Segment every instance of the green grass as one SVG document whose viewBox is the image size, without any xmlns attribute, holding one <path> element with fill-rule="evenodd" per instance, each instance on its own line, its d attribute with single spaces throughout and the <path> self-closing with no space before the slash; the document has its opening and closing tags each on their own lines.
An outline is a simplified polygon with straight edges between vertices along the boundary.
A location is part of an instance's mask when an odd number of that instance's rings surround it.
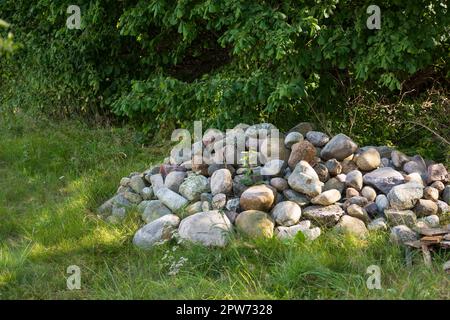
<svg viewBox="0 0 450 320">
<path fill-rule="evenodd" d="M 431 270 L 425 267 L 419 255 L 415 254 L 413 268 L 405 267 L 402 250 L 390 244 L 386 234 L 374 234 L 366 241 L 327 233 L 312 243 L 294 242 L 236 240 L 225 249 L 209 249 L 196 246 L 180 246 L 175 243 L 167 244 L 150 251 L 142 251 L 132 247 L 131 238 L 140 224 L 137 214 L 133 213 L 120 225 L 108 225 L 95 217 L 95 209 L 115 192 L 119 179 L 131 172 L 143 170 L 162 159 L 167 151 L 164 142 L 152 148 L 140 147 L 131 128 L 91 127 L 74 120 L 56 123 L 43 119 L 35 119 L 19 114 L 14 117 L 3 117 L 0 129 L 0 299 L 189 299 L 193 298 L 202 299 L 315 299 L 320 298 L 343 299 L 417 299 L 450 299 L 449 278 L 442 272 L 442 264 L 450 258 L 448 252 L 435 254 Z M 382 271 L 381 290 L 368 290 L 366 286 L 366 268 L 371 265 L 378 265 Z M 70 291 L 66 288 L 67 268 L 71 265 L 78 265 L 82 271 L 81 290 Z M 170 264 L 182 257 L 189 259 L 176 275 L 169 275 Z"/>
</svg>

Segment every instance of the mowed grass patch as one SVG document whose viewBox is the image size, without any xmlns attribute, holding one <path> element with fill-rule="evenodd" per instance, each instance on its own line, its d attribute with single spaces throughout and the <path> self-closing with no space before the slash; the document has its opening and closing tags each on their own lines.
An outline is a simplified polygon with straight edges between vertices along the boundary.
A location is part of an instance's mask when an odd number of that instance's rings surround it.
<svg viewBox="0 0 450 320">
<path fill-rule="evenodd" d="M 142 225 L 137 212 L 133 212 L 119 225 L 108 225 L 95 216 L 95 209 L 115 193 L 119 179 L 131 172 L 145 170 L 168 154 L 168 147 L 163 144 L 148 148 L 139 145 L 132 130 L 128 128 L 92 127 L 72 119 L 56 123 L 43 119 L 35 120 L 22 114 L 11 118 L 3 118 L 0 127 L 0 244 L 0 299 L 209 299 L 366 299 L 395 298 L 410 299 L 449 299 L 449 277 L 442 272 L 442 265 L 450 256 L 444 252 L 434 253 L 433 268 L 426 268 L 419 253 L 414 254 L 414 267 L 408 268 L 405 264 L 403 251 L 390 243 L 386 233 L 373 233 L 368 240 L 360 240 L 327 232 L 312 243 L 297 239 L 291 241 L 235 239 L 226 248 L 210 249 L 173 241 L 148 251 L 138 250 L 131 243 L 134 232 Z M 67 269 L 72 264 L 81 268 L 81 290 L 68 290 L 66 285 Z M 380 266 L 381 273 L 381 290 L 369 290 L 366 284 L 367 268 L 372 265 Z M 180 260 L 186 261 L 180 268 L 172 268 Z"/>
</svg>

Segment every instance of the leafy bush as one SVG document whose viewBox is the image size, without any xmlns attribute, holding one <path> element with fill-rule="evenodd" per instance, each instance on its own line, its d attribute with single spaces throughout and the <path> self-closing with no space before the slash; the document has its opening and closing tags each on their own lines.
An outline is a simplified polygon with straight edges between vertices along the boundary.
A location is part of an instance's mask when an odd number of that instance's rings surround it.
<svg viewBox="0 0 450 320">
<path fill-rule="evenodd" d="M 33 3 L 5 0 L 0 3 L 0 12 L 17 28 L 17 36 L 26 46 L 11 62 L 0 64 L 10 76 L 0 87 L 4 103 L 62 115 L 107 113 L 111 111 L 142 126 L 146 132 L 157 132 L 161 129 L 187 125 L 195 118 L 220 128 L 229 127 L 239 122 L 270 121 L 285 129 L 301 120 L 317 120 L 325 115 L 339 127 L 347 124 L 349 103 L 361 95 L 370 95 L 370 106 L 382 99 L 385 105 L 395 105 L 406 92 L 414 90 L 418 97 L 434 84 L 428 80 L 438 81 L 444 90 L 448 90 L 450 14 L 446 5 L 436 0 L 419 0 L 411 2 L 396 0 L 383 0 L 376 3 L 381 9 L 381 30 L 369 30 L 366 26 L 368 1 L 306 0 L 301 1 L 187 0 L 127 0 L 118 2 L 110 0 L 78 1 L 82 14 L 82 30 L 70 30 L 65 27 L 66 10 L 71 1 L 40 0 Z M 378 134 L 377 140 L 387 141 L 394 138 L 405 126 L 392 127 L 385 131 L 383 108 L 374 112 L 369 108 L 363 121 Z"/>
</svg>

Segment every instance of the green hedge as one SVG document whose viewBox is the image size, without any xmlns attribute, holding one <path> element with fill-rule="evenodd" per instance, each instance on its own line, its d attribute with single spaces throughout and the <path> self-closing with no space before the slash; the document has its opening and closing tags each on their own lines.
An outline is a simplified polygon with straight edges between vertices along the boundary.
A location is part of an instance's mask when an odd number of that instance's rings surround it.
<svg viewBox="0 0 450 320">
<path fill-rule="evenodd" d="M 25 46 L 8 62 L 0 62 L 3 73 L 0 89 L 2 104 L 31 108 L 58 115 L 111 113 L 130 119 L 152 133 L 165 127 L 188 125 L 193 119 L 201 119 L 220 128 L 228 127 L 238 122 L 264 120 L 286 127 L 300 120 L 315 119 L 317 114 L 335 116 L 337 121 L 343 121 L 348 102 L 362 94 L 392 102 L 412 87 L 421 92 L 430 85 L 418 88 L 415 84 L 423 82 L 419 75 L 430 75 L 446 87 L 448 82 L 450 16 L 447 6 L 440 1 L 424 0 L 405 1 L 395 0 L 381 0 L 376 3 L 381 8 L 381 30 L 369 30 L 366 26 L 367 8 L 373 2 L 359 0 L 345 1 L 329 0 L 291 1 L 201 0 L 95 0 L 78 0 L 82 15 L 82 30 L 66 29 L 67 8 L 74 1 L 56 0 L 21 1 L 3 0 L 0 4 L 1 16 L 13 24 L 17 40 Z"/>
</svg>

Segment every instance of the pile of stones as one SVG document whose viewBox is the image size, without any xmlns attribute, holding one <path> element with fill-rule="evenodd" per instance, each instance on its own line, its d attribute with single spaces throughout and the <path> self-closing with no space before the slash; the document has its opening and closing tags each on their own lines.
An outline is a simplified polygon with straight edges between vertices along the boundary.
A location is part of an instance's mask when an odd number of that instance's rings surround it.
<svg viewBox="0 0 450 320">
<path fill-rule="evenodd" d="M 232 161 L 208 164 L 204 161 L 197 161 L 204 153 L 191 153 L 186 156 L 174 153 L 162 163 L 144 172 L 135 172 L 122 179 L 116 195 L 101 206 L 98 211 L 101 217 L 112 223 L 116 223 L 125 217 L 130 210 L 138 208 L 144 225 L 135 233 L 133 243 L 140 248 L 148 248 L 171 239 L 175 236 L 182 240 L 209 246 L 225 246 L 235 234 L 251 237 L 276 237 L 280 239 L 289 239 L 301 232 L 307 240 L 312 241 L 326 230 L 331 229 L 365 238 L 369 232 L 376 230 L 390 232 L 391 241 L 400 244 L 418 239 L 417 228 L 438 227 L 441 217 L 449 212 L 450 194 L 449 175 L 444 165 L 423 159 L 420 155 L 410 156 L 386 146 L 372 146 L 360 147 L 346 135 L 340 134 L 331 137 L 322 132 L 314 131 L 310 123 L 300 123 L 285 134 L 279 134 L 274 140 L 269 132 L 276 129 L 272 124 L 263 123 L 251 126 L 241 124 L 233 129 L 245 143 L 244 150 L 231 157 Z M 228 160 L 230 150 L 236 152 L 235 145 L 224 147 L 223 140 L 228 139 L 228 135 L 220 138 L 207 134 L 196 144 L 202 150 L 213 150 Z M 266 150 L 278 151 L 258 154 L 256 164 L 249 164 L 248 158 L 252 156 L 252 151 Z M 256 148 L 248 141 L 256 138 Z M 213 148 L 219 142 L 220 147 Z"/>
</svg>

